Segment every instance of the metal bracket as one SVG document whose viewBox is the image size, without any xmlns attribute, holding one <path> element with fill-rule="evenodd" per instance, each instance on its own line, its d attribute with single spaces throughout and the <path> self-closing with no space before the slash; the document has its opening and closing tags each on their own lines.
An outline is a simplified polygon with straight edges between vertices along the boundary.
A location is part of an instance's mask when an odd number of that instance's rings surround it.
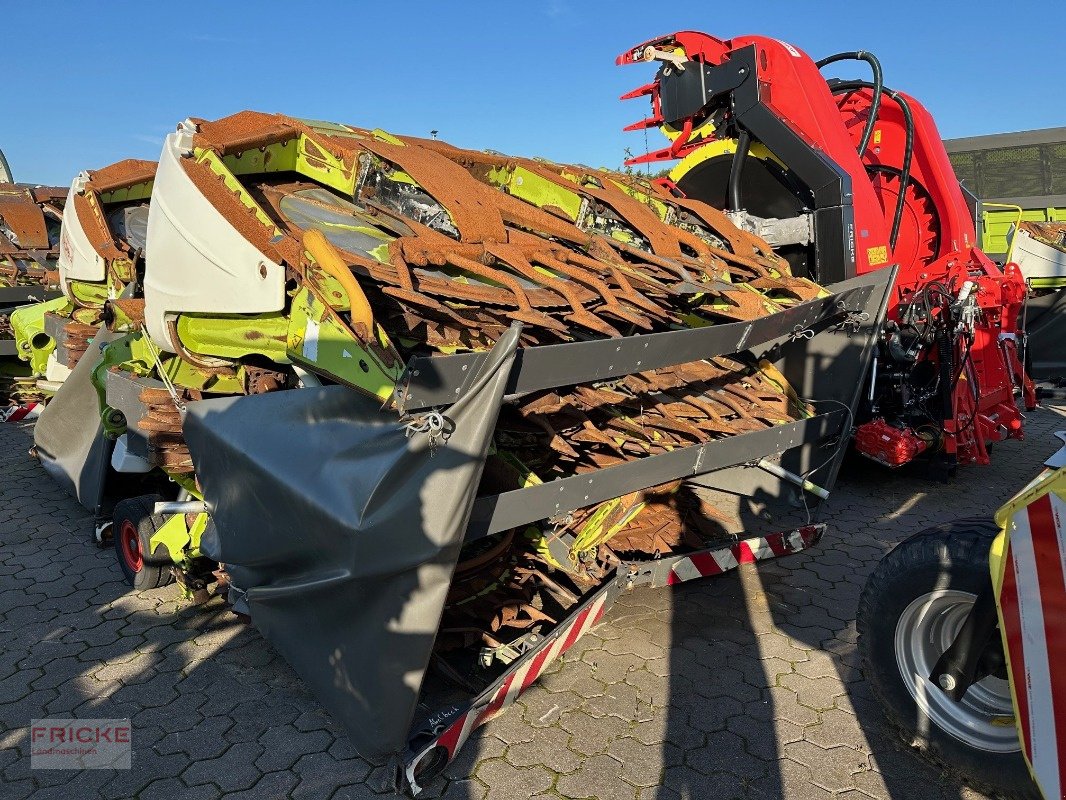
<svg viewBox="0 0 1066 800">
<path fill-rule="evenodd" d="M 20 305 L 44 302 L 62 296 L 62 292 L 54 290 L 48 290 L 41 286 L 15 286 L 13 287 L 0 287 L 0 308 L 14 307 Z"/>
<path fill-rule="evenodd" d="M 686 330 L 519 349 L 505 390 L 508 395 L 522 394 L 555 387 L 606 380 L 647 370 L 672 366 L 717 356 L 739 353 L 750 347 L 789 336 L 796 330 L 823 330 L 824 325 L 845 314 L 845 308 L 863 308 L 877 286 L 865 276 L 838 285 L 836 294 L 795 305 L 783 311 L 751 321 L 720 324 Z M 488 356 L 488 352 L 439 357 L 412 358 L 397 386 L 396 397 L 401 413 L 450 405 L 460 399 L 469 388 L 482 363 Z"/>
<path fill-rule="evenodd" d="M 847 409 L 839 408 L 804 420 L 688 447 L 587 473 L 477 499 L 473 508 L 465 541 L 469 543 L 481 537 L 622 496 L 633 491 L 743 463 L 819 440 L 841 432 L 848 415 Z"/>
</svg>

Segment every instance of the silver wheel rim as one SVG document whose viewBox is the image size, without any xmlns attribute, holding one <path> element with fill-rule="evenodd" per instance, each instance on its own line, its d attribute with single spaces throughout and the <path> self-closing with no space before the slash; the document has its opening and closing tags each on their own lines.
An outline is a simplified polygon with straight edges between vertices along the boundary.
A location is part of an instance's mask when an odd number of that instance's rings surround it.
<svg viewBox="0 0 1066 800">
<path fill-rule="evenodd" d="M 975 595 L 957 590 L 938 590 L 918 597 L 905 609 L 896 626 L 895 649 L 897 664 L 905 685 L 919 708 L 937 727 L 967 745 L 986 752 L 1001 753 L 1018 752 L 1020 748 L 1013 717 L 1013 706 L 1008 682 L 993 676 L 988 676 L 970 687 L 961 701 L 957 702 L 928 678 L 938 659 L 954 640 L 974 603 Z M 919 730 L 921 736 L 928 732 Z"/>
</svg>

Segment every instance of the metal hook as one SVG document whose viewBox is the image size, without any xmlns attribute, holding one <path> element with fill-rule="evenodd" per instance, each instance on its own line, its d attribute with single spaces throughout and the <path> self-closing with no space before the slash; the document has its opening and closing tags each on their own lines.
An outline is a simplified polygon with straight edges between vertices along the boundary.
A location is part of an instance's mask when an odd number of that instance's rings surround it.
<svg viewBox="0 0 1066 800">
<path fill-rule="evenodd" d="M 449 438 L 451 431 L 448 421 L 441 412 L 434 410 L 410 419 L 402 427 L 405 433 L 406 438 L 410 439 L 416 434 L 427 434 L 429 438 L 429 443 L 431 455 L 435 454 L 437 448 Z"/>
</svg>

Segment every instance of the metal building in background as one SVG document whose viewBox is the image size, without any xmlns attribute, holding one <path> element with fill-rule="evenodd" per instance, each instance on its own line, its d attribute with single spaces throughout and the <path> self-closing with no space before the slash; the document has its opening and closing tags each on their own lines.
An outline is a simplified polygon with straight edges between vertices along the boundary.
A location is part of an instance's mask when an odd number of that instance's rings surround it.
<svg viewBox="0 0 1066 800">
<path fill-rule="evenodd" d="M 945 145 L 958 178 L 969 191 L 986 203 L 999 203 L 1020 206 L 1023 210 L 1022 219 L 1032 221 L 1066 221 L 1066 126 L 1046 129 L 945 140 Z M 982 236 L 982 249 L 994 257 L 1004 255 L 1007 250 L 1006 236 L 1009 228 L 1018 218 L 1017 210 L 985 208 L 983 213 Z"/>
</svg>

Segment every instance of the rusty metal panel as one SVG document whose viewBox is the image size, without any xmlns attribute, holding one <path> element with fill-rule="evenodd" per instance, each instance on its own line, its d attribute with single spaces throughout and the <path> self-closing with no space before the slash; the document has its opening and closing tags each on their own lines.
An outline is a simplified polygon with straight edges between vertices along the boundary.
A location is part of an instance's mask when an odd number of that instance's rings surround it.
<svg viewBox="0 0 1066 800">
<path fill-rule="evenodd" d="M 800 332 L 845 314 L 848 309 L 863 310 L 873 290 L 870 280 L 855 279 L 830 297 L 813 300 L 752 321 L 729 323 L 686 330 L 545 346 L 521 350 L 507 389 L 509 394 L 519 394 L 592 381 L 601 381 L 638 372 L 673 366 L 716 356 L 736 353 L 759 344 Z M 412 359 L 397 390 L 397 401 L 404 411 L 447 405 L 461 397 L 475 365 L 484 358 L 484 354 L 472 354 Z"/>
</svg>

